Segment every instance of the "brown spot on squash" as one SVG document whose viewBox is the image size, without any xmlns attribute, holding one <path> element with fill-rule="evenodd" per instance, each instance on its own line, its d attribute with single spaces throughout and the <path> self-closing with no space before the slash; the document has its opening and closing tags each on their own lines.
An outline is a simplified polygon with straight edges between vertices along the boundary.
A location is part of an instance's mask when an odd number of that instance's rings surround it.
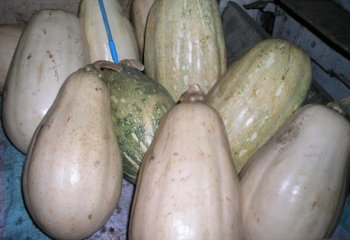
<svg viewBox="0 0 350 240">
<path fill-rule="evenodd" d="M 298 136 L 299 135 L 300 127 L 298 124 L 291 124 L 287 130 L 277 139 L 277 143 L 281 144 L 285 144 L 287 143 Z"/>
<path fill-rule="evenodd" d="M 99 161 L 95 161 L 94 164 L 95 169 L 96 168 L 100 166 L 101 164 L 101 162 Z"/>
<path fill-rule="evenodd" d="M 314 209 L 317 203 L 317 201 L 313 201 L 311 209 Z"/>
<path fill-rule="evenodd" d="M 42 63 L 40 64 L 39 64 L 37 68 L 37 72 L 38 78 L 36 78 L 40 81 L 43 74 L 43 63 Z"/>
<path fill-rule="evenodd" d="M 52 53 L 48 50 L 46 52 L 48 55 L 51 60 L 53 57 Z"/>
<path fill-rule="evenodd" d="M 93 216 L 93 214 L 89 214 L 88 217 L 89 220 L 91 220 Z"/>
</svg>

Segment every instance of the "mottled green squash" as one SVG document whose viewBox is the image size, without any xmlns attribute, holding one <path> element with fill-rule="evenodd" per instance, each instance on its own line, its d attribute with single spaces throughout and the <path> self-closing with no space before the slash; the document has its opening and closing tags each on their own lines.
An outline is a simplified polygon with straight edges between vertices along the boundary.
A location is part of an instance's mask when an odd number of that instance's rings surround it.
<svg viewBox="0 0 350 240">
<path fill-rule="evenodd" d="M 271 38 L 263 41 L 257 44 L 233 64 L 219 81 L 215 85 L 208 94 L 207 99 L 208 104 L 216 109 L 221 115 L 224 121 L 228 134 L 231 150 L 231 154 L 237 170 L 239 173 L 243 166 L 252 156 L 258 149 L 264 145 L 302 103 L 305 98 L 311 82 L 311 63 L 310 58 L 306 53 L 296 46 L 284 40 Z"/>
<path fill-rule="evenodd" d="M 215 0 L 159 0 L 154 2 L 148 15 L 145 33 L 144 61 L 146 74 L 153 79 L 161 83 L 169 92 L 175 101 L 179 100 L 180 95 L 185 92 L 190 84 L 199 84 L 205 94 L 210 89 L 226 70 L 227 66 L 226 61 L 226 49 L 223 32 L 219 9 Z"/>
<path fill-rule="evenodd" d="M 158 83 L 148 77 L 137 69 L 120 63 L 116 65 L 116 70 L 107 69 L 103 70 L 103 77 L 110 91 L 111 97 L 112 119 L 114 127 L 114 131 L 117 137 L 121 151 L 123 166 L 124 178 L 130 182 L 135 183 L 140 164 L 141 164 L 144 154 L 150 145 L 161 118 L 175 103 L 165 88 Z"/>
</svg>

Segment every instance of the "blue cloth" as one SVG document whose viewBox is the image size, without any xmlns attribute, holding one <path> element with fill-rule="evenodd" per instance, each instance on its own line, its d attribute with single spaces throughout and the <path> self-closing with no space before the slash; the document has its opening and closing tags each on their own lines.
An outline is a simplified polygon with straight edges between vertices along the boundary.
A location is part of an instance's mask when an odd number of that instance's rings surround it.
<svg viewBox="0 0 350 240">
<path fill-rule="evenodd" d="M 25 160 L 25 156 L 16 149 L 9 141 L 5 135 L 1 124 L 0 133 L 0 239 L 9 239 L 19 240 L 23 239 L 27 240 L 31 239 L 35 240 L 48 239 L 48 237 L 41 232 L 33 223 L 28 213 L 25 208 L 23 196 L 22 197 L 21 179 Z"/>
</svg>

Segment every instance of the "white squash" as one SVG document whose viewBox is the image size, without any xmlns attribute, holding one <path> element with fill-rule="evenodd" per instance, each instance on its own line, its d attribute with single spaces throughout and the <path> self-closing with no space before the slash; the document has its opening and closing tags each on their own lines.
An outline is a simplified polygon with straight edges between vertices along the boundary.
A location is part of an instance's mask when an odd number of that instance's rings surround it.
<svg viewBox="0 0 350 240">
<path fill-rule="evenodd" d="M 109 41 L 103 20 L 100 7 L 99 6 L 98 0 L 82 0 L 79 9 L 79 17 L 83 25 L 85 33 L 86 34 L 90 52 L 91 60 L 93 62 L 100 60 L 105 60 L 113 62 L 113 59 L 110 50 Z M 117 0 L 105 0 L 103 1 L 110 29 L 116 49 L 119 60 L 128 59 L 134 59 L 139 60 L 139 52 L 135 34 L 130 22 L 125 16 L 121 7 Z"/>
<path fill-rule="evenodd" d="M 81 24 L 76 16 L 61 10 L 45 10 L 39 12 L 32 17 L 25 28 L 17 46 L 8 74 L 4 90 L 3 99 L 3 119 L 4 129 L 7 135 L 12 142 L 21 152 L 26 153 L 31 139 L 35 130 L 53 102 L 61 86 L 66 78 L 73 72 L 89 63 L 89 54 L 85 38 Z"/>
<path fill-rule="evenodd" d="M 322 239 L 329 237 L 337 223 L 343 206 L 349 168 L 350 144 L 350 124 L 346 119 L 335 111 L 322 105 L 305 105 L 298 110 L 270 141 L 259 150 L 243 169 L 240 176 L 242 191 L 244 235 L 246 240 L 271 240 L 275 239 L 292 240 Z"/>
<path fill-rule="evenodd" d="M 3 24 L 5 25 L 0 25 L 0 95 L 2 94 L 5 81 L 10 64 L 15 50 L 19 39 L 21 35 L 23 30 L 22 26 L 17 25 Z"/>
<path fill-rule="evenodd" d="M 110 108 L 110 96 L 107 87 L 99 77 L 102 74 L 90 66 L 71 74 L 62 87 L 54 103 L 40 124 L 36 131 L 30 146 L 25 165 L 23 180 L 23 189 L 26 205 L 33 219 L 42 230 L 50 236 L 56 239 L 84 239 L 101 228 L 112 214 L 118 203 L 121 189 L 122 177 L 122 168 L 120 152 L 113 130 Z"/>
<path fill-rule="evenodd" d="M 204 94 L 198 92 L 198 87 L 194 87 L 194 91 L 190 88 L 189 92 L 182 98 L 181 103 L 173 107 L 162 119 L 151 145 L 146 153 L 139 172 L 129 225 L 129 240 L 153 240 L 204 239 L 208 240 L 241 239 L 241 199 L 238 179 L 230 155 L 227 137 L 223 123 L 218 113 L 210 107 L 199 101 Z"/>
<path fill-rule="evenodd" d="M 155 0 L 134 0 L 132 4 L 131 11 L 131 22 L 134 28 L 135 32 L 135 36 L 136 36 L 140 54 L 141 58 L 143 58 L 144 46 L 145 33 L 147 18 L 150 10 Z"/>
</svg>

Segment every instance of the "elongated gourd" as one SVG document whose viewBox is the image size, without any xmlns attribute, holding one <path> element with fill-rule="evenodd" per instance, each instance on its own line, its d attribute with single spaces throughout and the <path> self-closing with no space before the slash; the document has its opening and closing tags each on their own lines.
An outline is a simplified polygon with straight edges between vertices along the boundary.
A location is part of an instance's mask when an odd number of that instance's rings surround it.
<svg viewBox="0 0 350 240">
<path fill-rule="evenodd" d="M 175 103 L 168 92 L 157 82 L 149 78 L 139 70 L 124 63 L 116 65 L 110 66 L 110 69 L 103 69 L 103 78 L 111 95 L 111 103 L 113 128 L 118 140 L 122 155 L 124 178 L 132 183 L 136 183 L 137 175 L 144 155 L 152 141 L 159 124 L 161 118 Z"/>
<path fill-rule="evenodd" d="M 316 104 L 310 104 L 299 109 L 266 145 L 259 150 L 243 169 L 240 176 L 240 180 L 242 188 L 243 208 L 243 220 L 245 240 L 268 240 L 275 239 L 294 240 L 317 239 L 328 239 L 336 226 L 342 210 L 343 206 L 348 178 L 350 149 L 350 124 L 345 118 L 332 109 Z"/>
<path fill-rule="evenodd" d="M 257 44 L 233 64 L 224 75 L 209 92 L 207 98 L 207 103 L 219 112 L 223 119 L 227 130 L 231 150 L 231 154 L 237 171 L 239 172 L 245 164 L 259 148 L 263 146 L 286 121 L 296 109 L 300 107 L 305 98 L 311 83 L 311 64 L 309 56 L 298 47 L 282 39 L 268 39 Z"/>
<path fill-rule="evenodd" d="M 149 13 L 146 26 L 144 56 L 145 71 L 148 76 L 162 84 L 169 92 L 176 102 L 184 91 L 185 92 L 190 84 L 198 84 L 206 94 L 210 89 L 226 70 L 227 66 L 226 61 L 226 50 L 223 32 L 220 15 L 217 3 L 213 0 L 159 0 L 154 3 Z"/>
<path fill-rule="evenodd" d="M 241 200 L 238 179 L 230 157 L 228 142 L 223 123 L 217 112 L 199 100 L 204 96 L 198 90 L 198 86 L 192 85 L 179 104 L 173 107 L 162 119 L 151 145 L 146 154 L 140 169 L 130 218 L 129 231 L 129 239 L 133 240 L 140 239 L 146 240 L 199 239 L 241 239 L 241 217 L 240 212 Z"/>
<path fill-rule="evenodd" d="M 131 13 L 131 23 L 135 31 L 135 35 L 137 40 L 138 45 L 141 58 L 142 60 L 143 58 L 144 46 L 144 40 L 146 25 L 148 15 L 151 8 L 154 2 L 154 0 L 135 0 L 132 2 Z"/>
<path fill-rule="evenodd" d="M 89 47 L 91 59 L 92 62 L 102 60 L 113 61 L 110 48 L 110 43 L 107 34 L 100 7 L 98 0 L 82 0 L 80 4 L 78 16 L 82 23 L 87 39 Z M 103 0 L 103 2 L 110 31 L 110 33 L 113 39 L 118 58 L 118 60 L 129 59 L 133 59 L 140 60 L 139 52 L 134 30 L 128 18 L 124 14 L 118 0 Z"/>
<path fill-rule="evenodd" d="M 89 63 L 89 53 L 85 37 L 80 23 L 77 17 L 72 14 L 59 10 L 43 10 L 34 15 L 27 24 L 19 41 L 9 70 L 4 90 L 3 99 L 3 112 L 2 117 L 5 132 L 11 141 L 21 152 L 26 153 L 31 139 L 36 128 L 49 109 L 65 79 L 72 73 L 78 69 Z"/>
<path fill-rule="evenodd" d="M 19 39 L 23 31 L 23 26 L 16 25 L 12 24 L 1 24 L 0 27 L 0 95 L 2 95 L 6 77 L 15 50 Z"/>
<path fill-rule="evenodd" d="M 122 176 L 122 166 L 119 148 L 113 130 L 110 108 L 110 99 L 108 89 L 100 78 L 101 72 L 89 65 L 70 75 L 62 87 L 54 103 L 47 114 L 41 122 L 36 131 L 30 146 L 25 165 L 23 180 L 23 190 L 26 205 L 35 223 L 47 234 L 56 239 L 82 239 L 91 235 L 104 225 L 117 206 L 121 190 Z"/>
</svg>

